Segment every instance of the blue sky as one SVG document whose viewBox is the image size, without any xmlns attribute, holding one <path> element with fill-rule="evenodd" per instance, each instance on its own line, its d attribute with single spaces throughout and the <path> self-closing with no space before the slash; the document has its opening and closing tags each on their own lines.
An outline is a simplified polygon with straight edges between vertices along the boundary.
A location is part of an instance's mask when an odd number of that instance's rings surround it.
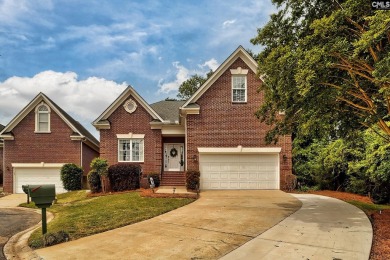
<svg viewBox="0 0 390 260">
<path fill-rule="evenodd" d="M 132 85 L 147 102 L 152 103 L 166 98 L 176 96 L 178 86 L 196 72 L 203 75 L 211 69 L 215 70 L 239 45 L 257 52 L 261 50 L 259 46 L 254 46 L 248 41 L 256 35 L 257 28 L 264 26 L 275 9 L 270 0 L 242 0 L 238 1 L 216 0 L 209 1 L 197 0 L 126 1 L 112 0 L 87 1 L 73 0 L 0 0 L 0 124 L 6 125 L 35 95 L 42 91 L 96 135 L 90 124 L 123 90 L 128 84 Z"/>
</svg>

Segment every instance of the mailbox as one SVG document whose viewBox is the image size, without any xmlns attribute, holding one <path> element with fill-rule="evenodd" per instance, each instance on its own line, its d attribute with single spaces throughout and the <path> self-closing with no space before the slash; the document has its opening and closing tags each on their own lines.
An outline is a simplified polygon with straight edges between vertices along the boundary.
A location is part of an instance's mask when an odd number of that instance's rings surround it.
<svg viewBox="0 0 390 260">
<path fill-rule="evenodd" d="M 38 208 L 45 208 L 50 207 L 55 199 L 55 185 L 53 184 L 49 184 L 45 185 L 30 185 L 28 186 L 29 192 L 31 199 L 35 204 Z"/>
<path fill-rule="evenodd" d="M 27 204 L 29 204 L 30 203 L 29 198 L 29 185 L 22 185 L 22 189 L 25 194 L 27 194 Z"/>
</svg>

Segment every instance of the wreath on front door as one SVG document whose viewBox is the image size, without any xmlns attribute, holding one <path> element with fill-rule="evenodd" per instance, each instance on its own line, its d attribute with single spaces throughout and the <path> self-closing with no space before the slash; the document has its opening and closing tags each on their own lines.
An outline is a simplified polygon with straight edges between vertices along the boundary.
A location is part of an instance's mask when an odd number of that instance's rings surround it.
<svg viewBox="0 0 390 260">
<path fill-rule="evenodd" d="M 174 158 L 175 157 L 177 156 L 178 152 L 176 148 L 172 148 L 170 151 L 170 156 Z"/>
</svg>

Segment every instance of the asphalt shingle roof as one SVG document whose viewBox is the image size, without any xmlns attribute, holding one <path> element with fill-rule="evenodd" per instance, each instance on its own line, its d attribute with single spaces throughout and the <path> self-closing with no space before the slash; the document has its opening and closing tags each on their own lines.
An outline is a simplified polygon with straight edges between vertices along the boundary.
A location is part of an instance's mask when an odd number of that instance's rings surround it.
<svg viewBox="0 0 390 260">
<path fill-rule="evenodd" d="M 150 104 L 150 107 L 164 120 L 172 122 L 172 123 L 179 122 L 179 108 L 187 101 L 180 101 L 165 100 Z"/>
</svg>

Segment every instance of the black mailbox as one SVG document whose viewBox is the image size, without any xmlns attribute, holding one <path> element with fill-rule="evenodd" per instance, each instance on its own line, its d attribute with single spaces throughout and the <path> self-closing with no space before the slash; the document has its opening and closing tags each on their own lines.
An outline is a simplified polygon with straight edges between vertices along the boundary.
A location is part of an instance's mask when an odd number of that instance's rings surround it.
<svg viewBox="0 0 390 260">
<path fill-rule="evenodd" d="M 29 192 L 31 199 L 35 204 L 38 208 L 45 208 L 50 207 L 55 199 L 55 185 L 53 184 L 48 184 L 44 185 L 30 185 L 28 186 Z"/>
</svg>

